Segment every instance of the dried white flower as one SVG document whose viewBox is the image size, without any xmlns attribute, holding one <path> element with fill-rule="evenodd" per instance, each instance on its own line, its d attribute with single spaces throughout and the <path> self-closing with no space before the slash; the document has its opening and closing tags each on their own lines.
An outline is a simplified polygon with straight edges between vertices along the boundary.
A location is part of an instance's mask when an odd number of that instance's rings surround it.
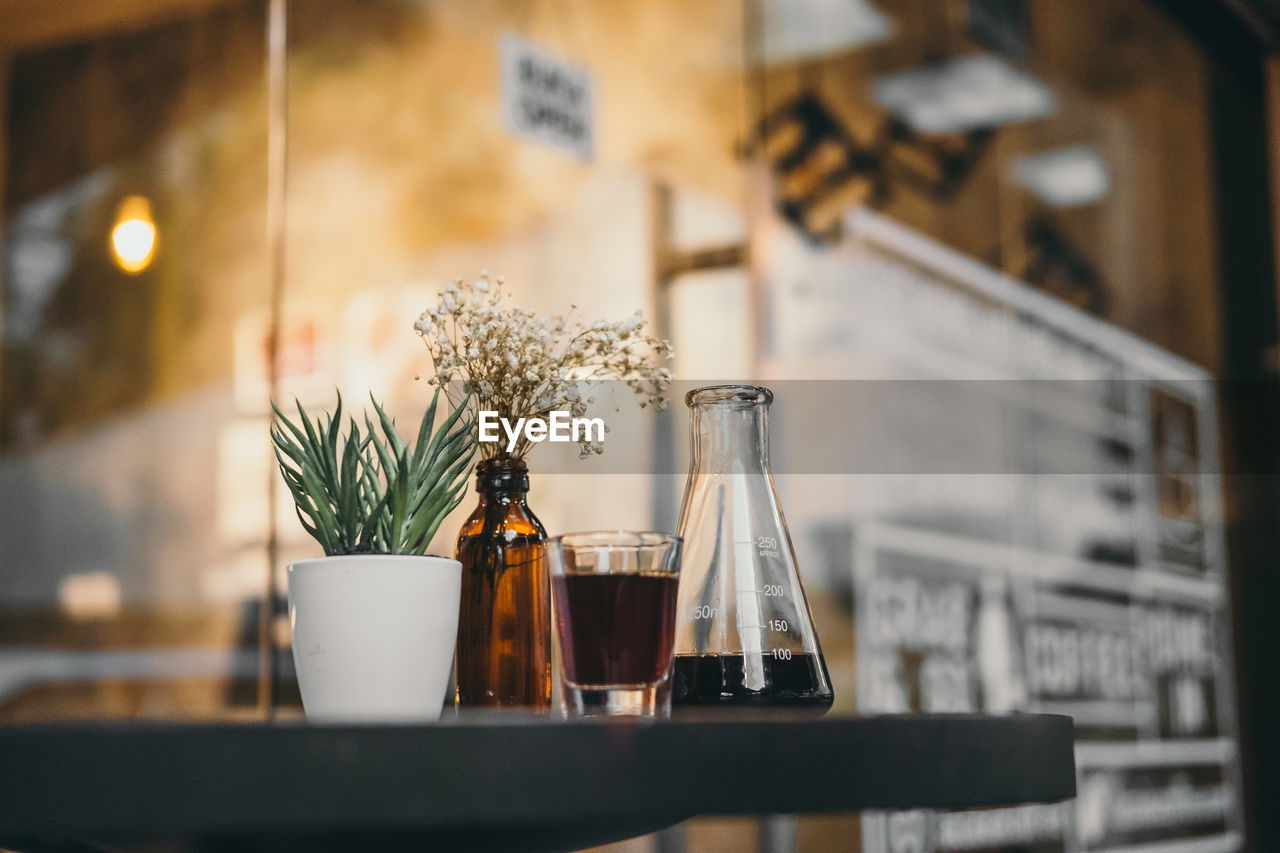
<svg viewBox="0 0 1280 853">
<path fill-rule="evenodd" d="M 413 326 L 423 339 L 437 372 L 431 383 L 445 387 L 457 376 L 462 388 L 446 388 L 456 406 L 464 394 L 472 392 L 467 402 L 476 423 L 480 410 L 494 410 L 512 422 L 521 417 L 545 417 L 553 410 L 568 409 L 574 417 L 584 416 L 595 398 L 588 393 L 591 381 L 624 380 L 641 406 L 666 407 L 663 393 L 671 382 L 671 371 L 656 365 L 657 360 L 670 358 L 670 343 L 642 335 L 645 322 L 640 311 L 616 323 L 600 320 L 588 324 L 572 317 L 539 315 L 506 300 L 502 275 L 491 280 L 484 270 L 474 282 L 466 283 L 460 278 L 438 294 L 439 303 L 419 316 Z M 580 457 L 603 453 L 603 442 L 580 442 Z M 482 456 L 490 457 L 500 452 L 498 443 L 480 443 Z M 522 438 L 513 453 L 522 458 L 533 446 Z"/>
</svg>

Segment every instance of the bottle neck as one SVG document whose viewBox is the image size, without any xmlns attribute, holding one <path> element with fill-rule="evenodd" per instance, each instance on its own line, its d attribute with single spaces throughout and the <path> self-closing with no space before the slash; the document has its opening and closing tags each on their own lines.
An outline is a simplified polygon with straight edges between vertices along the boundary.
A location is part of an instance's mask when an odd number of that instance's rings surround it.
<svg viewBox="0 0 1280 853">
<path fill-rule="evenodd" d="M 729 400 L 691 407 L 692 428 L 691 433 L 692 446 L 691 465 L 694 472 L 705 474 L 768 473 L 769 467 L 768 404 L 763 402 L 747 402 L 736 400 Z"/>
<path fill-rule="evenodd" d="M 476 490 L 480 497 L 482 503 L 491 500 L 507 503 L 517 502 L 524 503 L 529 487 L 529 480 L 527 467 L 523 460 L 502 456 L 483 460 L 476 466 Z"/>
</svg>

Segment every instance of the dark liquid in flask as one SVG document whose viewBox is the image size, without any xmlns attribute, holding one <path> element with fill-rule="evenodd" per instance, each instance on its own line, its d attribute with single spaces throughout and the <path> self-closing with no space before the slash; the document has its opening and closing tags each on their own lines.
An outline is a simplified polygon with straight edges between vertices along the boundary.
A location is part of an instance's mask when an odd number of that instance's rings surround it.
<svg viewBox="0 0 1280 853">
<path fill-rule="evenodd" d="M 669 668 L 674 642 L 674 623 L 678 576 L 665 574 L 571 574 L 553 578 L 556 610 L 565 676 L 570 683 L 582 686 L 651 685 L 662 680 Z"/>
<path fill-rule="evenodd" d="M 713 706 L 766 707 L 808 709 L 821 713 L 829 709 L 834 697 L 829 685 L 829 679 L 825 679 L 825 665 L 820 656 L 798 652 L 789 659 L 777 659 L 770 655 L 760 656 L 764 677 L 764 688 L 755 689 L 745 685 L 745 655 L 676 655 L 674 664 L 672 700 L 674 705 L 708 707 Z"/>
</svg>

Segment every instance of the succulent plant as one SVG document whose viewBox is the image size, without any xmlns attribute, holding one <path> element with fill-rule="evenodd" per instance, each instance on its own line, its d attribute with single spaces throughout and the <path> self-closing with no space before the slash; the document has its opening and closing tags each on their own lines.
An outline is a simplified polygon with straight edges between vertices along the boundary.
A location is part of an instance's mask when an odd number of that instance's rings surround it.
<svg viewBox="0 0 1280 853">
<path fill-rule="evenodd" d="M 466 407 L 458 406 L 437 429 L 432 430 L 440 394 L 439 389 L 425 412 L 413 447 L 406 443 L 381 405 L 371 396 L 378 426 L 365 414 L 364 428 L 352 417 L 345 436 L 339 436 L 343 402 L 339 393 L 335 414 L 311 419 L 301 404 L 297 403 L 300 424 L 294 423 L 272 402 L 274 417 L 270 432 L 280 470 L 293 498 L 298 518 L 307 532 L 321 544 L 326 555 L 369 553 L 423 555 L 444 518 L 462 501 L 475 448 L 470 423 L 458 423 Z"/>
</svg>

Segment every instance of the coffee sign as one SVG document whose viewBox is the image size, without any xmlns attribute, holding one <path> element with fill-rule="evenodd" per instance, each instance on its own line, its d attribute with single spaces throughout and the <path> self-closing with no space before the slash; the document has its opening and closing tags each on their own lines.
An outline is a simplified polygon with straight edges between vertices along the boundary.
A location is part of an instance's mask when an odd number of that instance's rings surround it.
<svg viewBox="0 0 1280 853">
<path fill-rule="evenodd" d="M 501 41 L 502 110 L 505 125 L 514 134 L 559 148 L 587 161 L 592 159 L 594 143 L 593 81 L 587 69 L 553 56 L 530 42 L 507 34 Z"/>
</svg>

